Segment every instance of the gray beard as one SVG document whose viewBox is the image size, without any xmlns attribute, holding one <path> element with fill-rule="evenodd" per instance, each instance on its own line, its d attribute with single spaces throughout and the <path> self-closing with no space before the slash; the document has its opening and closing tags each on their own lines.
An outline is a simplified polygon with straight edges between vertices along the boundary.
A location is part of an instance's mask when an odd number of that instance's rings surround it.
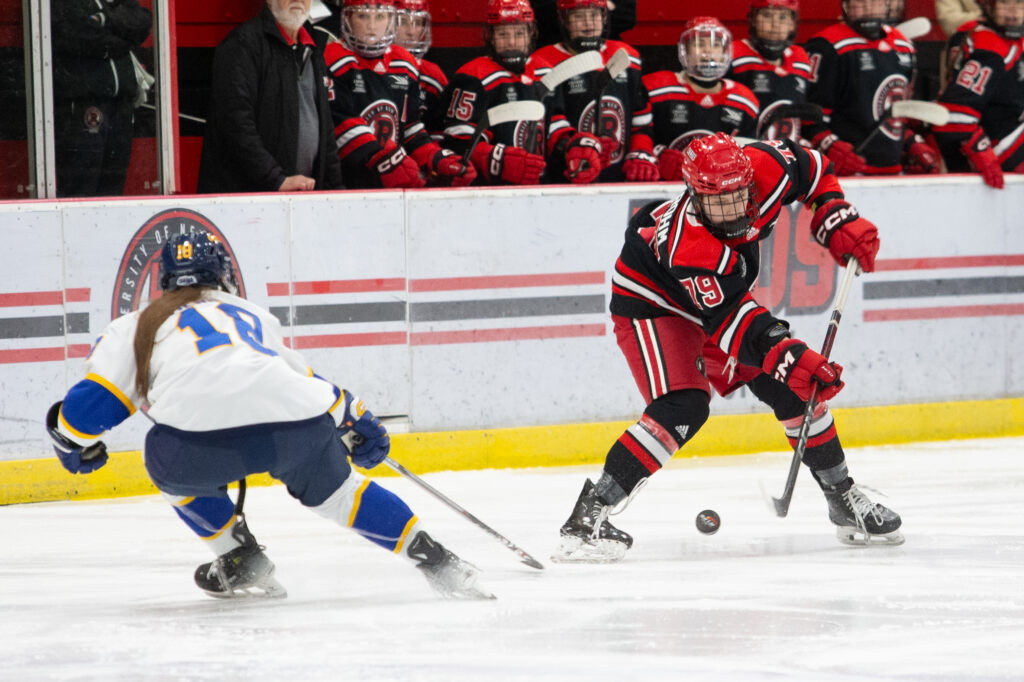
<svg viewBox="0 0 1024 682">
<path fill-rule="evenodd" d="M 296 31 L 309 19 L 309 12 L 303 12 L 300 16 L 289 10 L 280 11 L 272 9 L 272 12 L 277 22 L 285 28 Z"/>
</svg>

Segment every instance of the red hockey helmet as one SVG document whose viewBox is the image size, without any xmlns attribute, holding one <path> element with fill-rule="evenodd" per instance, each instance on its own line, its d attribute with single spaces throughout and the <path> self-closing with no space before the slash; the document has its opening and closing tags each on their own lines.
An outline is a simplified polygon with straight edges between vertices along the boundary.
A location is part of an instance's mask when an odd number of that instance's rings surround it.
<svg viewBox="0 0 1024 682">
<path fill-rule="evenodd" d="M 395 41 L 419 59 L 423 57 L 429 49 L 432 41 L 431 16 L 428 0 L 396 0 L 397 17 L 396 22 L 396 37 Z"/>
<path fill-rule="evenodd" d="M 1016 8 L 1020 6 L 1015 2 L 1004 3 L 999 0 L 977 0 L 983 12 L 985 25 L 991 28 L 1004 37 L 1013 40 L 1024 36 L 1024 21 L 1015 24 L 1011 19 L 1013 15 L 1013 9 L 1008 13 L 1004 11 L 1000 17 L 997 9 L 997 5 L 1006 4 Z"/>
<path fill-rule="evenodd" d="M 600 50 L 603 46 L 608 26 L 608 0 L 557 0 L 556 4 L 560 22 L 560 27 L 563 43 L 577 53 L 592 50 Z M 576 10 L 594 10 L 599 13 L 600 23 L 599 27 L 593 20 L 586 20 L 584 28 L 575 28 L 570 31 L 570 15 Z"/>
<path fill-rule="evenodd" d="M 686 23 L 678 41 L 678 55 L 680 63 L 687 74 L 694 79 L 702 81 L 716 81 L 724 77 L 730 66 L 732 57 L 732 37 L 730 32 L 717 18 L 708 16 L 693 17 Z"/>
<path fill-rule="evenodd" d="M 797 26 L 799 19 L 799 0 L 752 0 L 748 16 L 748 24 L 750 41 L 753 46 L 766 60 L 773 61 L 780 59 L 787 48 L 794 43 L 797 35 Z M 793 25 L 787 36 L 771 35 L 760 35 L 757 29 L 756 19 L 761 10 L 789 10 Z"/>
<path fill-rule="evenodd" d="M 526 62 L 533 51 L 537 32 L 534 12 L 528 0 L 488 0 L 484 33 L 484 42 L 492 59 L 514 73 L 522 73 L 525 69 Z M 496 44 L 495 33 L 499 34 L 502 45 Z"/>
<path fill-rule="evenodd" d="M 486 24 L 491 25 L 497 25 L 507 23 L 535 22 L 534 11 L 528 0 L 488 0 L 486 12 Z"/>
<path fill-rule="evenodd" d="M 341 19 L 342 42 L 347 48 L 365 58 L 373 59 L 381 57 L 391 46 L 395 40 L 396 12 L 395 0 L 344 0 Z"/>
<path fill-rule="evenodd" d="M 730 136 L 723 133 L 715 134 L 694 139 L 683 151 L 682 173 L 693 201 L 696 213 L 710 233 L 721 240 L 731 240 L 741 238 L 752 227 L 758 216 L 758 207 L 753 166 L 740 145 Z"/>
</svg>

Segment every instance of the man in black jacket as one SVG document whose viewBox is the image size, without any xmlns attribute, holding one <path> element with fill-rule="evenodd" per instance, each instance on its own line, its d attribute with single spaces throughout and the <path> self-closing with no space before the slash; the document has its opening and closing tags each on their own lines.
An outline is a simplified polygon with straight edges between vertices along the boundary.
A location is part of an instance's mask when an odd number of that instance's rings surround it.
<svg viewBox="0 0 1024 682">
<path fill-rule="evenodd" d="M 215 51 L 210 112 L 208 116 L 198 178 L 199 193 L 321 190 L 342 188 L 341 171 L 335 147 L 329 105 L 329 81 L 323 54 L 326 38 L 322 32 L 314 32 L 308 21 L 310 0 L 267 0 L 267 6 L 254 18 L 232 31 Z"/>
<path fill-rule="evenodd" d="M 140 7 L 137 0 L 55 0 L 51 6 L 56 176 L 58 197 L 111 196 L 123 194 L 131 153 L 134 128 L 134 102 L 138 88 L 131 52 L 145 40 L 151 31 L 152 21 L 150 10 Z"/>
</svg>

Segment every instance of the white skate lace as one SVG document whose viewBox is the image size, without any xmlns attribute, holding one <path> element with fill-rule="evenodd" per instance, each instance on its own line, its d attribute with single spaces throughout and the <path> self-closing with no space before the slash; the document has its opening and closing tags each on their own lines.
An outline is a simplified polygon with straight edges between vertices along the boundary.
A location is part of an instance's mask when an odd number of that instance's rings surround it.
<svg viewBox="0 0 1024 682">
<path fill-rule="evenodd" d="M 629 505 L 647 483 L 650 477 L 639 480 L 628 496 L 611 507 L 605 516 L 621 514 Z"/>
<path fill-rule="evenodd" d="M 867 535 L 867 532 L 864 519 L 869 513 L 878 526 L 882 524 L 883 519 L 877 508 L 877 505 L 869 499 L 865 493 L 855 484 L 843 494 L 844 498 L 854 515 L 858 528 Z M 877 493 L 879 492 L 868 487 L 867 489 Z"/>
</svg>

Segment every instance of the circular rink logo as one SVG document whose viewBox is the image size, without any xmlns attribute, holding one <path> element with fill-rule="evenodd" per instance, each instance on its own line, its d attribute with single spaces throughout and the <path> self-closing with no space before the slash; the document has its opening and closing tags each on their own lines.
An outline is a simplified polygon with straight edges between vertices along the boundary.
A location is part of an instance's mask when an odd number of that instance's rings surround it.
<svg viewBox="0 0 1024 682">
<path fill-rule="evenodd" d="M 230 255 L 234 266 L 239 289 L 238 295 L 245 298 L 245 287 L 235 253 L 223 234 L 208 218 L 197 212 L 188 209 L 174 208 L 159 213 L 150 218 L 133 236 L 120 261 L 112 298 L 111 320 L 138 309 L 160 296 L 158 277 L 160 262 L 160 253 L 165 243 L 176 235 L 204 231 L 214 235 L 222 242 Z"/>
</svg>

